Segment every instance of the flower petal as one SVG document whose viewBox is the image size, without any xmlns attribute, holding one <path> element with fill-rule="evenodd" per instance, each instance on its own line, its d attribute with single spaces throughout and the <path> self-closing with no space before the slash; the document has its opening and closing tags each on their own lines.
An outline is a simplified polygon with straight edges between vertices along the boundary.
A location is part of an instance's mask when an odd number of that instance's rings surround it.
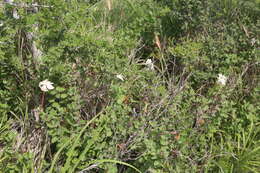
<svg viewBox="0 0 260 173">
<path fill-rule="evenodd" d="M 54 89 L 53 83 L 49 81 L 47 79 L 45 80 L 40 82 L 39 85 L 40 89 L 45 92 L 46 92 L 50 90 Z"/>
</svg>

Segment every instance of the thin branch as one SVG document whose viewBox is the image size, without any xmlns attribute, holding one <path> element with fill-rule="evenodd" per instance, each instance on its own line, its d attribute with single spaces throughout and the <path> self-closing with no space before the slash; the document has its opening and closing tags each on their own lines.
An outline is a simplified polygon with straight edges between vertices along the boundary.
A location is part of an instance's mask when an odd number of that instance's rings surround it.
<svg viewBox="0 0 260 173">
<path fill-rule="evenodd" d="M 94 164 L 84 169 L 77 173 L 85 173 L 85 172 L 95 168 L 98 167 L 99 164 Z"/>
<path fill-rule="evenodd" d="M 17 3 L 6 1 L 5 1 L 0 3 L 0 7 L 1 7 L 5 5 L 10 5 L 15 7 L 24 8 L 32 8 L 39 7 L 48 8 L 52 8 L 55 6 L 41 5 L 34 3 L 30 5 L 23 3 Z"/>
</svg>

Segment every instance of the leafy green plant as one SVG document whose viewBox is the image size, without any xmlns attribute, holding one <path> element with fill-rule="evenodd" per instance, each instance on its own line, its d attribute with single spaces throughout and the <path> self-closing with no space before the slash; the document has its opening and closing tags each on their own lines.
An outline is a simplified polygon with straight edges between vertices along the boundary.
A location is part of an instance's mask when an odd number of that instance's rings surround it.
<svg viewBox="0 0 260 173">
<path fill-rule="evenodd" d="M 36 2 L 28 1 L 2 2 L 0 6 L 0 126 L 0 169 L 4 172 L 82 172 L 86 171 L 101 172 L 255 172 L 259 171 L 259 98 L 259 45 L 258 32 L 259 0 L 227 0 L 223 1 L 181 0 L 99 0 L 77 1 L 40 0 Z M 43 91 L 39 84 L 46 79 L 51 81 L 53 86 L 51 91 Z"/>
</svg>

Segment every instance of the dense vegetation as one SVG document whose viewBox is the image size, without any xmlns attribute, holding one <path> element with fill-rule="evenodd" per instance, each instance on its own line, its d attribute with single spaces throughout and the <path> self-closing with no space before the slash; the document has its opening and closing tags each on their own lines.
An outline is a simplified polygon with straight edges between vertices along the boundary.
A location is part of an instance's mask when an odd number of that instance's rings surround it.
<svg viewBox="0 0 260 173">
<path fill-rule="evenodd" d="M 130 173 L 135 172 L 157 173 L 186 172 L 230 172 L 239 173 L 260 172 L 260 114 L 259 110 L 260 50 L 259 30 L 260 26 L 260 0 L 254 0 L 40 0 L 10 0 L 0 2 L 0 164 L 0 172 L 57 172 L 61 173 L 88 172 Z M 38 84 L 46 79 L 53 83 L 54 90 L 51 86 L 41 90 Z"/>
</svg>

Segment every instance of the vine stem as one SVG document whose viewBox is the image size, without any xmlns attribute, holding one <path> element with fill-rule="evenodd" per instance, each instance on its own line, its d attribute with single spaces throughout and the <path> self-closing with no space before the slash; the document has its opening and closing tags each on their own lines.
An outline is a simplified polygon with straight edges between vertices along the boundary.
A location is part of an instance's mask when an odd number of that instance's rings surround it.
<svg viewBox="0 0 260 173">
<path fill-rule="evenodd" d="M 41 106 L 42 112 L 44 109 L 44 102 L 45 96 L 45 92 L 42 92 L 41 101 Z"/>
</svg>

